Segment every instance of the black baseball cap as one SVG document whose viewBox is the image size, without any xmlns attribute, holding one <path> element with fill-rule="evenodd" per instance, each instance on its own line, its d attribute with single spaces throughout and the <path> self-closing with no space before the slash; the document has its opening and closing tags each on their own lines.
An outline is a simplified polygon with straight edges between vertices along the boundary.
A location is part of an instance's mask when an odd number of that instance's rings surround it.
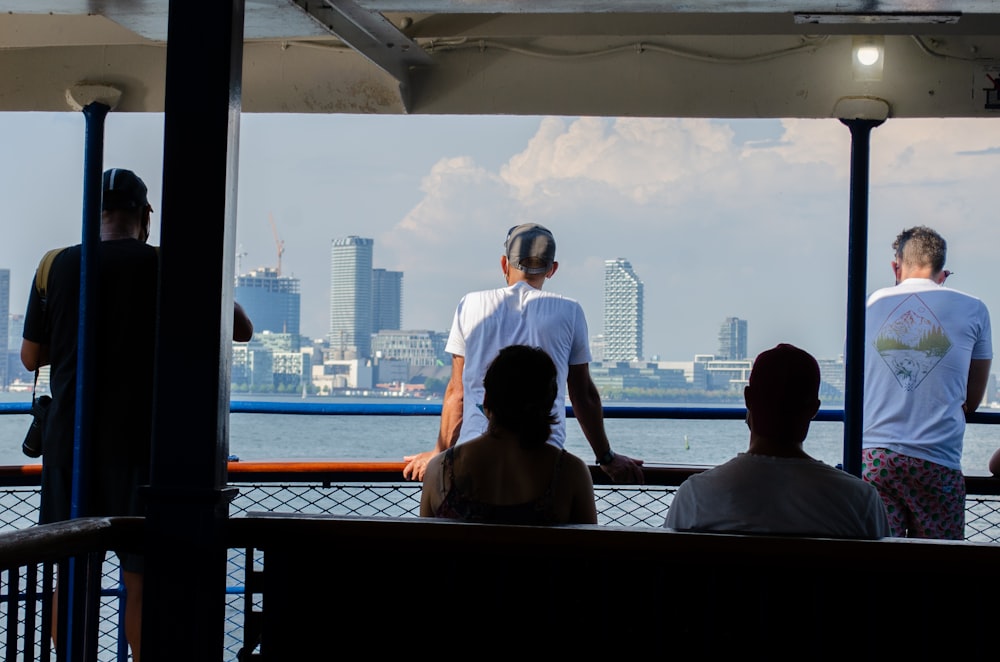
<svg viewBox="0 0 1000 662">
<path fill-rule="evenodd" d="M 105 170 L 103 177 L 102 210 L 131 209 L 142 209 L 148 207 L 152 211 L 147 198 L 147 188 L 143 181 L 131 170 L 116 168 Z"/>
</svg>

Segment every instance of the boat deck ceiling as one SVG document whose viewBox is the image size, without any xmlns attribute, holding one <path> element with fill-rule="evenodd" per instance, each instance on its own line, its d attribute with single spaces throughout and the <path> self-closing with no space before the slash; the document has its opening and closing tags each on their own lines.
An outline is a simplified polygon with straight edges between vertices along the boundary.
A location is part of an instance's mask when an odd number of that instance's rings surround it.
<svg viewBox="0 0 1000 662">
<path fill-rule="evenodd" d="M 487 114 L 750 118 L 907 117 L 991 117 L 1000 112 L 1000 2 L 994 0 L 787 2 L 688 1 L 444 0 L 245 0 L 242 111 L 260 113 Z M 0 0 L 0 111 L 70 111 L 65 92 L 80 83 L 111 85 L 122 92 L 116 111 L 163 112 L 169 0 Z M 884 42 L 884 67 L 879 80 L 859 80 L 851 66 L 852 46 L 864 35 Z M 196 26 L 185 26 L 178 39 L 208 39 Z"/>
</svg>

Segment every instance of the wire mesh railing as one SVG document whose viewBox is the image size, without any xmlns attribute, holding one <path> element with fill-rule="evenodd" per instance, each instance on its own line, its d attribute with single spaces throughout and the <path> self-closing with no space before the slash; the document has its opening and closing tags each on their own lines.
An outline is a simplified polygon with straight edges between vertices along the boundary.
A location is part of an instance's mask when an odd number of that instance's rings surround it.
<svg viewBox="0 0 1000 662">
<path fill-rule="evenodd" d="M 343 471 L 339 474 L 327 467 L 315 474 L 303 471 L 286 471 L 273 464 L 256 473 L 244 463 L 231 477 L 231 485 L 239 490 L 231 503 L 230 517 L 239 517 L 255 512 L 270 512 L 397 517 L 418 517 L 421 484 L 403 480 L 396 465 L 370 472 L 371 480 L 357 480 L 366 473 L 352 468 L 350 463 L 339 465 Z M 599 524 L 612 526 L 661 527 L 673 494 L 687 472 L 675 468 L 658 475 L 655 468 L 647 468 L 647 476 L 652 479 L 645 485 L 595 485 Z M 245 583 L 248 563 L 260 566 L 261 558 L 247 559 L 245 549 L 231 549 L 228 556 L 224 660 L 235 660 L 244 643 L 244 629 L 248 612 L 261 609 L 261 604 L 246 603 Z M 103 565 L 98 660 L 110 662 L 128 659 L 121 645 L 119 568 L 116 556 L 108 554 Z M 966 536 L 969 541 L 1000 543 L 1000 500 L 995 479 L 970 479 L 966 511 Z M 0 489 L 0 531 L 22 530 L 35 524 L 39 499 L 38 486 L 15 485 Z M 0 641 L 7 637 L 11 624 L 18 628 L 18 639 L 23 639 L 25 632 L 11 606 L 24 599 L 20 589 L 15 600 L 11 593 L 12 582 L 4 581 L 4 594 L 0 596 Z M 35 629 L 32 648 L 41 652 L 41 629 Z M 337 481 L 338 475 L 351 480 L 344 482 Z M 43 609 L 40 596 L 36 607 Z"/>
<path fill-rule="evenodd" d="M 306 464 L 296 464 L 294 470 L 276 463 L 256 470 L 248 463 L 230 463 L 230 484 L 239 490 L 230 507 L 230 517 L 239 517 L 254 512 L 271 512 L 398 517 L 418 517 L 421 484 L 404 480 L 396 463 L 382 463 L 374 468 L 368 463 L 339 463 L 319 470 Z M 676 488 L 694 468 L 646 468 L 646 485 L 623 486 L 603 484 L 600 472 L 595 473 L 595 495 L 600 525 L 638 527 L 659 527 L 663 522 Z M 0 532 L 23 530 L 36 524 L 39 499 L 39 473 L 36 467 L 0 467 Z M 245 549 L 231 549 L 228 556 L 224 659 L 235 659 L 244 643 L 244 626 L 250 612 L 261 609 L 259 604 L 245 603 L 247 567 L 263 563 L 259 557 L 247 559 Z M 115 554 L 107 554 L 103 565 L 98 661 L 109 662 L 129 659 L 121 628 L 119 568 Z M 975 542 L 1000 543 L 1000 480 L 973 476 L 967 480 L 966 539 Z M 0 605 L 0 637 L 9 641 L 12 624 L 21 639 L 25 633 L 13 605 L 28 598 L 12 579 L 4 579 Z M 627 416 L 647 418 L 740 418 L 740 411 L 728 411 L 654 407 L 629 409 Z M 360 415 L 385 412 L 382 406 L 375 412 L 356 405 L 320 408 L 295 405 L 297 414 Z M 435 406 L 422 405 L 391 413 L 402 415 L 436 415 Z M 291 405 L 257 404 L 254 413 L 282 413 Z M 975 423 L 1000 424 L 1000 413 L 976 414 Z M 41 651 L 42 630 L 36 630 L 30 650 Z M 24 646 L 13 659 L 42 659 L 37 656 L 22 657 Z M 840 412 L 823 412 L 831 420 L 839 420 Z M 0 414 L 22 412 L 0 407 Z"/>
</svg>

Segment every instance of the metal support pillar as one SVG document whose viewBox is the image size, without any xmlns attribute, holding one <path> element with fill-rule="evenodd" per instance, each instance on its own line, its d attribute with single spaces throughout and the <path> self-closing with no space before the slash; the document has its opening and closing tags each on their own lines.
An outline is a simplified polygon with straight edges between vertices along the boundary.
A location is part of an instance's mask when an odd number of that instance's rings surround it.
<svg viewBox="0 0 1000 662">
<path fill-rule="evenodd" d="M 244 1 L 224 0 L 208 3 L 170 0 L 168 17 L 159 294 L 151 480 L 146 496 L 146 558 L 144 587 L 142 656 L 144 662 L 164 660 L 222 660 L 224 639 L 226 567 L 225 528 L 231 491 L 227 489 L 228 423 L 233 314 L 233 274 Z"/>
<path fill-rule="evenodd" d="M 78 329 L 72 483 L 70 517 L 75 518 L 88 515 L 86 498 L 90 476 L 94 367 L 94 352 L 90 351 L 96 327 L 97 291 L 99 281 L 97 253 L 100 236 L 104 136 L 105 120 L 111 106 L 95 101 L 82 107 L 85 123 L 84 180 Z M 60 582 L 58 658 L 70 660 L 97 660 L 97 606 L 99 597 L 95 592 L 94 559 L 73 556 L 62 566 L 64 574 Z M 96 586 L 99 593 L 100 578 L 98 573 Z"/>
<path fill-rule="evenodd" d="M 866 277 L 867 264 L 870 134 L 872 129 L 882 124 L 884 120 L 840 120 L 850 129 L 851 137 L 850 215 L 848 249 L 847 325 L 845 359 L 844 445 L 843 462 L 844 469 L 855 476 L 861 476 L 861 444 L 863 428 L 863 391 L 865 340 Z"/>
</svg>

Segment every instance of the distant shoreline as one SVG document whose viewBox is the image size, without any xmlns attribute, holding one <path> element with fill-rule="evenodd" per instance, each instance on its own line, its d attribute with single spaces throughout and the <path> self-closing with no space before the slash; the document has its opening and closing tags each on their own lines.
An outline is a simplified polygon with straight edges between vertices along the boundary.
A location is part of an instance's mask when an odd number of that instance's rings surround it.
<svg viewBox="0 0 1000 662">
<path fill-rule="evenodd" d="M 350 389 L 342 392 L 321 395 L 288 393 L 249 393 L 232 391 L 229 395 L 229 400 L 253 400 L 257 401 L 276 400 L 314 400 L 328 401 L 361 399 L 364 400 L 380 400 L 430 402 L 441 402 L 441 395 L 435 393 L 424 395 L 382 390 Z M 711 395 L 702 395 L 696 392 L 689 398 L 679 399 L 676 394 L 660 397 L 649 395 L 625 398 L 601 396 L 601 401 L 607 405 L 650 405 L 673 406 L 706 406 L 715 405 L 729 407 L 743 407 L 743 393 L 726 394 L 710 391 Z M 844 402 L 843 398 L 823 398 L 822 407 L 843 407 Z"/>
</svg>

